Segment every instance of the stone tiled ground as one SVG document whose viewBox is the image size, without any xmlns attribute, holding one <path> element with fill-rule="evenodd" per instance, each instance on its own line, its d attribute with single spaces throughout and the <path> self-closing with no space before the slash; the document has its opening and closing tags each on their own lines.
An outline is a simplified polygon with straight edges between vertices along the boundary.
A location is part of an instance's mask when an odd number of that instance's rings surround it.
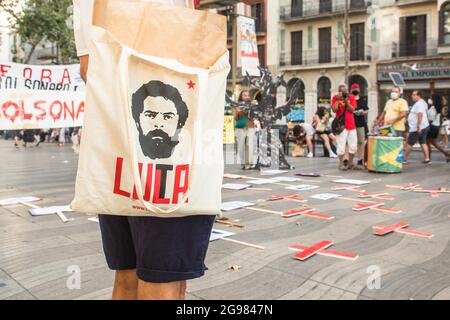
<svg viewBox="0 0 450 320">
<path fill-rule="evenodd" d="M 242 229 L 229 229 L 217 223 L 216 228 L 236 231 L 235 239 L 264 246 L 266 250 L 259 250 L 220 240 L 211 243 L 207 259 L 209 270 L 205 277 L 189 282 L 188 299 L 450 299 L 450 194 L 432 198 L 426 194 L 389 190 L 396 200 L 389 202 L 389 206 L 404 210 L 399 216 L 371 211 L 356 213 L 350 209 L 354 202 L 339 200 L 322 201 L 309 199 L 309 204 L 320 211 L 334 215 L 336 219 L 329 221 L 306 218 L 285 219 L 273 214 L 242 210 L 225 213 L 226 217 L 246 226 Z M 57 216 L 31 217 L 24 206 L 0 207 L 0 299 L 109 299 L 114 274 L 105 265 L 98 224 L 87 220 L 85 216 L 75 213 L 66 214 L 75 220 L 63 225 Z M 0 145 L 1 162 L 0 173 L 0 198 L 32 195 L 42 197 L 39 206 L 68 204 L 73 196 L 77 157 L 69 147 L 59 148 L 53 145 L 44 145 L 39 148 L 15 150 L 11 143 L 1 140 Z M 337 171 L 335 160 L 321 158 L 292 160 L 298 171 L 315 171 L 330 175 L 342 175 L 349 178 L 370 180 L 371 184 L 365 188 L 369 191 L 382 191 L 385 185 L 415 182 L 431 187 L 450 187 L 450 168 L 437 153 L 433 165 L 426 167 L 419 162 L 418 153 L 402 174 L 390 175 L 354 171 L 343 174 Z M 304 262 L 293 260 L 287 246 L 296 243 L 309 245 L 325 239 L 334 240 L 336 250 L 358 253 L 361 257 L 355 261 L 345 261 L 323 256 L 315 256 Z M 286 192 L 283 185 L 264 185 L 272 191 L 224 191 L 224 201 L 239 200 L 258 202 L 258 206 L 274 210 L 284 210 L 299 207 L 298 203 L 282 201 L 265 204 L 259 201 L 273 194 Z M 377 237 L 371 234 L 371 226 L 378 223 L 389 224 L 405 219 L 415 229 L 435 233 L 432 239 L 415 238 L 399 234 Z M 67 267 L 75 264 L 81 268 L 81 290 L 67 290 Z M 303 183 L 318 185 L 320 189 L 300 193 L 304 197 L 330 191 L 333 184 L 330 177 L 321 177 Z M 367 288 L 368 266 L 378 266 L 381 273 L 381 288 L 375 291 Z M 230 173 L 242 173 L 237 166 L 227 166 L 226 171 Z M 231 265 L 242 266 L 239 270 L 228 270 Z M 249 175 L 259 177 L 259 172 L 245 172 Z M 343 195 L 355 197 L 351 191 L 345 191 Z"/>
</svg>

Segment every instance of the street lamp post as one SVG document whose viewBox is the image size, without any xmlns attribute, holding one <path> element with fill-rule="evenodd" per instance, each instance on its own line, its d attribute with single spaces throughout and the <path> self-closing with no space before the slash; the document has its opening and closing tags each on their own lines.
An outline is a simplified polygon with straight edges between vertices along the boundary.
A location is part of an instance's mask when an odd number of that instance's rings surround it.
<svg viewBox="0 0 450 320">
<path fill-rule="evenodd" d="M 349 21 L 349 5 L 348 1 L 350 0 L 345 0 L 344 22 L 344 61 L 345 65 L 344 70 L 344 76 L 345 82 L 348 87 L 349 84 L 349 62 L 350 58 L 349 51 L 350 42 Z"/>
</svg>

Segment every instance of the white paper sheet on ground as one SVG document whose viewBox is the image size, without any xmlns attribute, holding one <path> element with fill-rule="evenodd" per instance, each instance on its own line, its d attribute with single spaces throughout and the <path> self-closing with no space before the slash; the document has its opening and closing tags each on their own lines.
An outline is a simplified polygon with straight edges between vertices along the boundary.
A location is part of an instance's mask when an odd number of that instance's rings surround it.
<svg viewBox="0 0 450 320">
<path fill-rule="evenodd" d="M 319 188 L 319 186 L 309 185 L 299 185 L 295 186 L 287 187 L 285 189 L 291 190 L 302 191 L 306 191 L 315 189 Z"/>
<path fill-rule="evenodd" d="M 0 200 L 0 206 L 10 205 L 17 204 L 21 202 L 27 203 L 42 200 L 39 198 L 30 196 L 28 197 L 24 197 L 12 198 L 4 199 Z"/>
<path fill-rule="evenodd" d="M 95 222 L 99 223 L 97 222 L 99 222 L 99 218 L 97 217 L 92 217 L 87 219 L 90 221 Z"/>
<path fill-rule="evenodd" d="M 337 179 L 339 180 L 334 180 L 331 182 L 344 184 L 357 185 L 363 185 L 370 184 L 370 181 L 363 180 L 349 179 Z"/>
<path fill-rule="evenodd" d="M 329 193 L 321 193 L 323 194 L 319 194 L 311 196 L 311 198 L 321 200 L 328 200 L 337 198 L 343 196 L 339 194 Z"/>
<path fill-rule="evenodd" d="M 224 211 L 230 211 L 239 209 L 250 206 L 251 206 L 255 205 L 252 203 L 240 201 L 234 201 L 230 202 L 225 202 L 221 204 L 221 210 Z"/>
<path fill-rule="evenodd" d="M 228 184 L 223 184 L 222 187 L 223 189 L 236 190 L 242 190 L 250 187 L 250 185 L 246 184 L 238 184 L 226 183 Z"/>
<path fill-rule="evenodd" d="M 290 171 L 287 170 L 261 170 L 260 173 L 262 175 L 272 175 L 286 173 Z"/>
<path fill-rule="evenodd" d="M 274 181 L 270 179 L 257 179 L 253 180 L 250 180 L 245 182 L 247 183 L 255 185 L 260 185 L 274 183 Z"/>
<path fill-rule="evenodd" d="M 221 230 L 215 229 L 213 229 L 211 233 L 210 240 L 211 241 L 212 241 L 227 237 L 234 235 L 235 235 L 235 233 Z"/>
<path fill-rule="evenodd" d="M 287 177 L 282 176 L 278 177 L 274 177 L 269 179 L 272 180 L 276 182 L 291 182 L 302 181 L 302 179 L 293 177 Z"/>
<path fill-rule="evenodd" d="M 34 216 L 38 216 L 55 214 L 58 212 L 72 212 L 72 210 L 69 205 L 65 206 L 58 206 L 39 208 L 31 208 L 28 210 L 31 215 Z"/>
<path fill-rule="evenodd" d="M 233 179 L 241 179 L 245 177 L 241 175 L 231 174 L 224 174 L 223 178 L 224 176 L 224 178 Z"/>
</svg>

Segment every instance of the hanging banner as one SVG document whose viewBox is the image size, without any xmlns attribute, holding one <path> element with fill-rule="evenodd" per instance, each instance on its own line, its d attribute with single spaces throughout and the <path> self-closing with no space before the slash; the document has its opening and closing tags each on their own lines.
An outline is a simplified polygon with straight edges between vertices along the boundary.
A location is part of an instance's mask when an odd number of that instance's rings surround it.
<svg viewBox="0 0 450 320">
<path fill-rule="evenodd" d="M 258 69 L 259 64 L 259 60 L 257 40 L 255 24 L 255 20 L 244 16 L 239 16 L 237 21 L 238 25 L 238 32 L 240 47 L 240 58 L 242 70 L 242 74 L 244 77 L 247 73 L 253 76 L 260 76 L 260 73 Z"/>
<path fill-rule="evenodd" d="M 83 122 L 85 94 L 85 85 L 80 76 L 80 69 L 79 65 L 42 66 L 0 62 L 0 130 L 42 129 L 47 128 L 58 128 L 82 126 Z"/>
<path fill-rule="evenodd" d="M 30 65 L 7 62 L 0 62 L 0 92 L 7 90 L 38 90 L 55 91 L 78 92 L 85 92 L 85 85 L 80 76 L 80 67 L 78 64 L 70 65 Z"/>
</svg>

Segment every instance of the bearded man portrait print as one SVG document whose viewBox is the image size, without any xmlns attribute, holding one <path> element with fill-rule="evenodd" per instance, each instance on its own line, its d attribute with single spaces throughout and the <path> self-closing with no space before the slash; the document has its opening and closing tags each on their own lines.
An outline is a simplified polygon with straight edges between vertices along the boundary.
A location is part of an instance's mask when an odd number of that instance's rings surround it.
<svg viewBox="0 0 450 320">
<path fill-rule="evenodd" d="M 178 89 L 168 84 L 158 81 L 150 81 L 139 88 L 132 96 L 132 114 L 139 133 L 139 141 L 143 154 L 150 159 L 163 159 L 170 158 L 179 142 L 178 138 L 181 130 L 185 125 L 189 115 L 189 111 Z"/>
</svg>

